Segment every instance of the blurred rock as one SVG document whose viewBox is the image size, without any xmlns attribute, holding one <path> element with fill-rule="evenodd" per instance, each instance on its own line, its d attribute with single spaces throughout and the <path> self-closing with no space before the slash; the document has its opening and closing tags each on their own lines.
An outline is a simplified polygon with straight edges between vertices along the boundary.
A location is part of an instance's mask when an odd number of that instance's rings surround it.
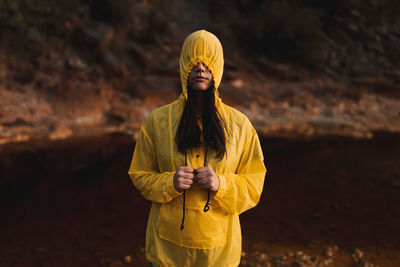
<svg viewBox="0 0 400 267">
<path fill-rule="evenodd" d="M 352 257 L 355 262 L 359 262 L 364 255 L 364 252 L 362 250 L 358 249 L 354 249 L 354 254 L 353 252 Z"/>
<path fill-rule="evenodd" d="M 43 35 L 37 28 L 33 27 L 29 27 L 27 33 L 27 38 L 33 41 L 38 42 L 42 42 L 44 40 L 44 36 Z"/>
<path fill-rule="evenodd" d="M 371 64 L 365 63 L 368 61 L 368 60 L 364 58 L 364 59 L 366 62 L 358 61 L 354 62 L 351 66 L 351 73 L 356 76 L 360 75 L 361 76 L 368 76 L 374 74 L 376 70 Z"/>
<path fill-rule="evenodd" d="M 30 125 L 29 124 L 27 121 L 21 118 L 17 117 L 15 120 L 11 121 L 3 121 L 2 124 L 3 126 L 8 127 L 26 126 Z"/>
<path fill-rule="evenodd" d="M 114 31 L 112 26 L 108 24 L 102 22 L 96 21 L 88 21 L 79 25 L 76 30 L 75 35 L 75 41 L 78 43 L 87 45 L 90 48 L 99 48 L 102 50 L 106 49 L 110 43 L 114 35 Z"/>
<path fill-rule="evenodd" d="M 300 262 L 295 260 L 295 262 L 294 260 L 291 266 L 292 267 L 305 267 L 305 264 L 304 264 Z"/>
<path fill-rule="evenodd" d="M 323 265 L 325 266 L 329 266 L 333 261 L 331 258 L 330 259 L 326 259 L 323 261 Z"/>
<path fill-rule="evenodd" d="M 328 257 L 333 257 L 334 249 L 330 247 L 325 251 L 325 255 Z"/>
<path fill-rule="evenodd" d="M 369 42 L 365 43 L 364 44 L 365 48 L 369 51 L 374 53 L 374 54 L 378 53 L 376 54 L 383 54 L 385 53 L 382 46 L 378 43 Z"/>
<path fill-rule="evenodd" d="M 101 57 L 103 64 L 104 67 L 106 71 L 111 72 L 111 74 L 117 75 L 120 76 L 125 76 L 126 69 L 125 71 L 121 63 L 118 59 L 113 53 L 109 51 L 104 51 L 106 52 L 103 52 Z"/>
<path fill-rule="evenodd" d="M 132 257 L 129 255 L 128 255 L 124 257 L 124 262 L 127 263 L 132 263 Z"/>
<path fill-rule="evenodd" d="M 241 79 L 236 79 L 231 81 L 231 85 L 238 88 L 242 88 L 243 86 L 243 80 Z"/>
<path fill-rule="evenodd" d="M 299 257 L 303 255 L 303 252 L 301 251 L 297 251 L 296 254 L 297 257 Z"/>
<path fill-rule="evenodd" d="M 132 57 L 136 64 L 140 66 L 142 71 L 147 71 L 150 69 L 154 68 L 159 62 L 154 56 L 142 47 L 142 46 L 135 42 L 132 41 L 127 44 L 128 51 Z"/>
<path fill-rule="evenodd" d="M 385 50 L 388 56 L 387 55 L 388 60 L 397 65 L 398 66 L 400 66 L 400 36 L 398 37 L 394 35 L 390 35 L 384 40 L 383 45 Z"/>
<path fill-rule="evenodd" d="M 173 80 L 166 79 L 161 77 L 157 75 L 147 75 L 139 79 L 128 79 L 126 86 L 126 91 L 132 96 L 139 98 L 143 98 L 150 95 L 164 95 L 162 94 L 172 95 L 176 94 L 178 91 L 177 87 Z M 181 92 L 179 89 L 179 93 Z"/>
<path fill-rule="evenodd" d="M 0 63 L 0 84 L 3 83 L 3 82 L 7 75 L 7 68 L 5 64 L 4 63 Z M 2 87 L 0 87 L 0 90 L 4 88 Z"/>
<path fill-rule="evenodd" d="M 380 266 L 376 265 L 375 264 L 364 259 L 363 259 L 361 260 L 359 260 L 361 261 L 357 263 L 356 262 L 355 267 L 378 267 Z"/>
<path fill-rule="evenodd" d="M 68 127 L 62 127 L 64 128 L 59 128 L 56 130 L 50 133 L 49 138 L 50 139 L 52 140 L 65 139 L 73 135 L 73 134 L 72 130 Z"/>
<path fill-rule="evenodd" d="M 78 69 L 83 70 L 87 69 L 88 66 L 87 65 L 84 60 L 82 60 L 79 56 L 75 55 L 71 55 L 67 57 L 66 62 L 69 67 Z"/>
<path fill-rule="evenodd" d="M 361 15 L 359 11 L 355 9 L 353 9 L 349 12 L 354 16 L 357 17 L 361 17 Z"/>
<path fill-rule="evenodd" d="M 31 83 L 34 80 L 35 76 L 35 69 L 33 65 L 31 63 L 27 62 L 26 63 L 22 63 L 18 72 L 14 72 L 14 80 L 22 85 Z"/>
<path fill-rule="evenodd" d="M 114 124 L 120 124 L 125 122 L 126 120 L 126 118 L 122 115 L 115 113 L 115 111 L 110 111 L 112 110 L 105 112 L 105 118 L 106 116 L 107 123 Z"/>
<path fill-rule="evenodd" d="M 354 32 L 358 32 L 359 31 L 359 27 L 355 24 L 351 23 L 347 25 L 350 30 Z"/>
<path fill-rule="evenodd" d="M 257 251 L 255 252 L 251 255 L 256 261 L 262 263 L 260 262 L 265 262 L 269 260 L 269 256 L 264 253 Z"/>
<path fill-rule="evenodd" d="M 66 57 L 68 57 L 69 53 L 69 51 L 65 51 L 65 54 L 60 54 L 52 49 L 50 49 L 44 52 L 34 59 L 34 63 L 36 64 L 38 68 L 34 70 L 36 71 L 36 76 L 40 75 L 41 77 L 42 73 L 37 73 L 40 70 L 47 73 L 55 73 L 53 74 L 64 72 L 65 68 L 66 61 Z"/>
</svg>

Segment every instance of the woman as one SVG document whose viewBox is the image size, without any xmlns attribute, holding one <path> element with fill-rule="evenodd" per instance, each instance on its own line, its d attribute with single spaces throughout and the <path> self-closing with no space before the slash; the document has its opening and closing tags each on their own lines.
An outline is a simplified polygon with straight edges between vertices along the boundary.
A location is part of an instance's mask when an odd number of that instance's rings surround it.
<svg viewBox="0 0 400 267">
<path fill-rule="evenodd" d="M 189 35 L 183 45 L 180 58 L 180 74 L 183 92 L 176 101 L 153 111 L 140 129 L 129 173 L 132 181 L 144 197 L 152 202 L 146 233 L 146 259 L 157 266 L 239 266 L 241 253 L 241 234 L 239 214 L 253 207 L 258 203 L 262 190 L 266 171 L 263 161 L 263 156 L 257 134 L 246 116 L 235 109 L 224 104 L 219 97 L 217 89 L 221 81 L 224 61 L 222 47 L 216 36 L 201 29 Z"/>
</svg>

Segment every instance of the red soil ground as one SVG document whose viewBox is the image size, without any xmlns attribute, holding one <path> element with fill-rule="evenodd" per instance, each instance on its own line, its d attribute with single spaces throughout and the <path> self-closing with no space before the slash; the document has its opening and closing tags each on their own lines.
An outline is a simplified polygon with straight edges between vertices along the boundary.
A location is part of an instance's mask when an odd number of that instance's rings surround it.
<svg viewBox="0 0 400 267">
<path fill-rule="evenodd" d="M 0 266 L 146 266 L 144 255 L 145 226 L 150 205 L 134 187 L 128 177 L 127 172 L 134 147 L 134 140 L 126 135 L 115 134 L 88 138 L 76 138 L 52 142 L 38 141 L 0 146 Z M 263 195 L 257 207 L 241 215 L 244 256 L 242 266 L 257 266 L 257 252 L 266 253 L 270 259 L 275 255 L 287 255 L 300 250 L 312 256 L 320 257 L 329 246 L 338 246 L 330 266 L 356 266 L 351 256 L 356 248 L 364 252 L 363 259 L 380 266 L 400 266 L 400 134 L 377 134 L 374 139 L 364 140 L 337 138 L 326 138 L 307 140 L 261 139 L 268 171 Z"/>
</svg>

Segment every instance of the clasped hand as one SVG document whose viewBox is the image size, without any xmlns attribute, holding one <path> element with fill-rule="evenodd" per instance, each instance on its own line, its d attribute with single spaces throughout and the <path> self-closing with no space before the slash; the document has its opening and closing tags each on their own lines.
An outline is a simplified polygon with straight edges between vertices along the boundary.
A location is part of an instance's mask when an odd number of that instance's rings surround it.
<svg viewBox="0 0 400 267">
<path fill-rule="evenodd" d="M 208 167 L 201 167 L 197 169 L 197 170 L 191 167 L 187 166 L 180 166 L 177 170 L 173 178 L 174 187 L 179 193 L 186 189 L 190 189 L 190 188 L 195 181 L 202 185 L 204 189 L 209 189 L 213 192 L 217 192 L 219 187 L 219 179 L 211 167 L 207 166 Z"/>
</svg>

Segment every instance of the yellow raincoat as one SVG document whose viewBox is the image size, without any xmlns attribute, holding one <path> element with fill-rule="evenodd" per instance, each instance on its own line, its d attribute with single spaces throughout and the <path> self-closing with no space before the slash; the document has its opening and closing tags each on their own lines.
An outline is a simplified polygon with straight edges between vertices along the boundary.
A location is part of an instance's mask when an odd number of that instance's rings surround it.
<svg viewBox="0 0 400 267">
<path fill-rule="evenodd" d="M 236 266 L 240 263 L 241 249 L 241 234 L 239 214 L 255 206 L 258 202 L 262 192 L 266 169 L 263 162 L 263 155 L 257 134 L 247 117 L 235 109 L 224 104 L 216 94 L 216 106 L 226 123 L 227 132 L 226 154 L 222 160 L 216 159 L 216 153 L 210 148 L 207 154 L 207 165 L 212 167 L 219 178 L 220 184 L 217 193 L 211 195 L 209 212 L 202 211 L 207 200 L 208 192 L 195 182 L 190 189 L 186 191 L 185 216 L 184 230 L 180 230 L 183 211 L 183 194 L 176 191 L 173 184 L 173 177 L 178 166 L 184 166 L 185 155 L 179 152 L 175 143 L 175 136 L 187 96 L 187 80 L 192 68 L 200 62 L 205 63 L 213 75 L 216 89 L 220 85 L 223 69 L 223 56 L 222 47 L 218 39 L 212 33 L 202 30 L 190 34 L 183 44 L 180 60 L 180 70 L 183 92 L 176 101 L 153 111 L 145 121 L 139 132 L 129 173 L 131 180 L 145 198 L 152 201 L 146 232 L 146 259 L 158 266 Z M 187 152 L 187 165 L 196 168 L 202 167 L 204 160 L 204 148 L 200 147 Z"/>
</svg>

